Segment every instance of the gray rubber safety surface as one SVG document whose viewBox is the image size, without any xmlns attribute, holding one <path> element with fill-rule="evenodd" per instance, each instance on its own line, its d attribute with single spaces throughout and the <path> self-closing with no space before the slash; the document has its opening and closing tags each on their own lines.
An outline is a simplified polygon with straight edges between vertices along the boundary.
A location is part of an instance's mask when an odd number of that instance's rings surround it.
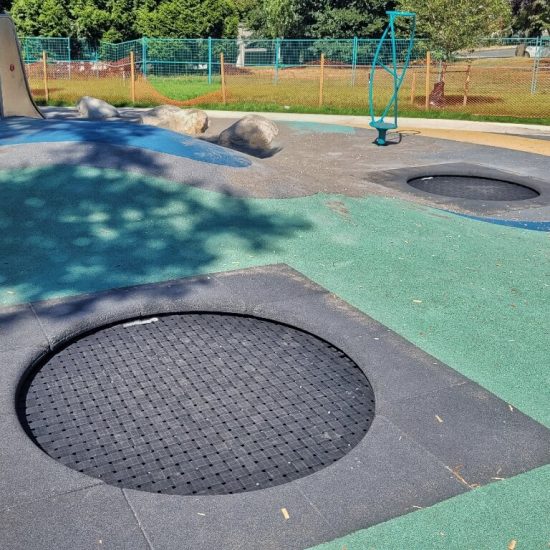
<svg viewBox="0 0 550 550">
<path fill-rule="evenodd" d="M 112 325 L 75 340 L 37 367 L 20 394 L 20 417 L 33 440 L 51 457 L 72 468 L 116 486 L 153 492 L 185 495 L 238 493 L 278 485 L 313 473 L 340 459 L 363 438 L 374 418 L 374 395 L 367 378 L 349 357 L 325 341 L 303 331 L 270 321 L 237 315 L 194 313 L 162 316 Z"/>
<path fill-rule="evenodd" d="M 491 201 L 514 201 L 531 199 L 540 196 L 537 191 L 529 187 L 507 181 L 482 177 L 447 175 L 416 177 L 408 181 L 409 185 L 415 188 L 428 193 L 456 198 Z"/>
</svg>

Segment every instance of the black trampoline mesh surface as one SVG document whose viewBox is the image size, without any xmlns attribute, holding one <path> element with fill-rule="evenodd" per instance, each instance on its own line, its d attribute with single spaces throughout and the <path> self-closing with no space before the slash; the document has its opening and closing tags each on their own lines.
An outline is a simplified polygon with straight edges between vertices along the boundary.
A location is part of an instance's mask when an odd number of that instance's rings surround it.
<svg viewBox="0 0 550 550">
<path fill-rule="evenodd" d="M 409 185 L 417 189 L 434 194 L 456 198 L 492 201 L 513 201 L 530 199 L 540 196 L 538 192 L 532 188 L 514 183 L 496 179 L 468 176 L 426 176 L 412 179 L 408 181 Z"/>
<path fill-rule="evenodd" d="M 363 372 L 343 352 L 309 334 L 274 322 L 226 314 L 180 314 L 115 325 L 80 338 L 53 356 L 33 374 L 21 398 L 22 414 L 30 435 L 46 453 L 67 466 L 116 486 L 154 492 L 178 494 L 225 494 L 254 490 L 281 484 L 315 472 L 341 458 L 363 438 L 374 417 L 374 394 Z"/>
</svg>

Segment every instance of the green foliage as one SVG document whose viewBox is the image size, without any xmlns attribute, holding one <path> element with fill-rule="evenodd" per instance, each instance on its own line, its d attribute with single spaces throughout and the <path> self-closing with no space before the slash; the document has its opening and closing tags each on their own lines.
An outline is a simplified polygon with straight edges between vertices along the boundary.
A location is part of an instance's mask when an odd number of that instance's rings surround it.
<svg viewBox="0 0 550 550">
<path fill-rule="evenodd" d="M 369 37 L 379 36 L 383 31 L 387 22 L 386 11 L 393 8 L 394 3 L 383 0 L 357 0 L 348 2 L 333 2 L 325 10 L 319 11 L 312 27 L 312 34 L 318 37 L 350 37 L 354 36 Z"/>
<path fill-rule="evenodd" d="M 539 36 L 545 31 L 550 34 L 550 0 L 512 0 L 512 9 L 514 18 L 512 26 L 514 33 L 516 33 L 531 37 L 532 36 Z"/>
<path fill-rule="evenodd" d="M 5 12 L 3 11 L 8 11 L 11 9 L 12 1 L 13 0 L 0 0 L 0 13 Z"/>
<path fill-rule="evenodd" d="M 137 30 L 143 35 L 153 37 L 184 38 L 191 38 L 211 36 L 215 38 L 222 37 L 231 37 L 236 35 L 238 22 L 238 11 L 234 3 L 230 0 L 167 0 L 154 7 L 143 7 L 137 11 Z"/>
<path fill-rule="evenodd" d="M 482 38 L 493 35 L 501 35 L 509 30 L 511 18 L 511 7 L 508 0 L 400 0 L 399 7 L 404 10 L 416 12 L 418 24 L 418 35 L 427 37 L 432 49 L 441 53 L 444 59 L 450 59 L 456 51 L 472 48 L 479 44 Z"/>
<path fill-rule="evenodd" d="M 11 10 L 11 14 L 20 34 L 30 36 L 54 36 L 63 37 L 70 35 L 70 20 L 67 14 L 67 7 L 66 2 L 57 0 L 14 0 Z"/>
<path fill-rule="evenodd" d="M 264 5 L 264 10 L 266 30 L 266 36 L 270 38 L 276 38 L 286 36 L 296 22 L 297 16 L 294 0 L 265 0 Z"/>
<path fill-rule="evenodd" d="M 101 40 L 113 42 L 130 40 L 145 35 L 156 37 L 236 37 L 239 20 L 255 3 L 251 0 L 12 0 L 0 0 L 0 10 L 11 7 L 11 12 L 20 35 L 31 36 L 68 36 L 87 40 L 96 45 Z"/>
<path fill-rule="evenodd" d="M 96 45 L 109 29 L 111 24 L 110 16 L 107 10 L 99 8 L 90 1 L 72 7 L 73 21 L 73 27 L 76 32 L 76 37 L 87 40 Z"/>
<path fill-rule="evenodd" d="M 367 37 L 374 37 L 380 35 L 387 21 L 386 11 L 394 8 L 395 4 L 394 0 L 261 0 L 256 7 L 249 10 L 247 17 L 247 24 L 259 36 L 284 36 L 288 38 L 350 38 L 354 36 Z"/>
</svg>

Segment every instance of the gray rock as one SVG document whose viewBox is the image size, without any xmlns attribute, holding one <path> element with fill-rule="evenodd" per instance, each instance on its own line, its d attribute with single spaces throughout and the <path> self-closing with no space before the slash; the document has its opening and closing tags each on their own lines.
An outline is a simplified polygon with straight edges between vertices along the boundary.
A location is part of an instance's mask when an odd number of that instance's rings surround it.
<svg viewBox="0 0 550 550">
<path fill-rule="evenodd" d="M 181 109 L 175 106 L 167 105 L 162 105 L 149 111 L 142 116 L 142 123 L 171 130 L 176 132 L 193 136 L 199 135 L 205 132 L 209 123 L 207 114 L 203 111 L 195 109 Z"/>
<path fill-rule="evenodd" d="M 76 106 L 81 117 L 96 120 L 100 120 L 115 117 L 119 117 L 119 113 L 117 109 L 105 101 L 89 96 L 85 96 L 80 98 Z"/>
<path fill-rule="evenodd" d="M 219 136 L 218 141 L 219 145 L 257 154 L 269 151 L 272 147 L 274 138 L 278 135 L 279 131 L 277 126 L 270 120 L 264 117 L 257 115 L 247 115 L 222 132 Z"/>
</svg>

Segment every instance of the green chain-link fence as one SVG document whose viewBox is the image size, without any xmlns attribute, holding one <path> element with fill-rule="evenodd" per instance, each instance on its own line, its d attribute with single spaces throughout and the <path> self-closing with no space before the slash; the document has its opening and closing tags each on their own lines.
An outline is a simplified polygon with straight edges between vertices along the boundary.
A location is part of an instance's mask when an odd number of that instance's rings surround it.
<svg viewBox="0 0 550 550">
<path fill-rule="evenodd" d="M 378 41 L 364 38 L 315 40 L 295 39 L 141 39 L 117 44 L 101 43 L 95 47 L 87 42 L 63 38 L 22 38 L 22 49 L 34 95 L 39 102 L 45 97 L 42 56 L 45 51 L 50 102 L 72 104 L 82 95 L 92 95 L 117 104 L 153 104 L 168 103 L 214 107 L 224 102 L 252 109 L 294 109 L 328 107 L 332 110 L 368 111 L 367 89 L 371 65 Z M 437 109 L 475 114 L 550 117 L 550 37 L 527 39 L 483 39 L 473 51 L 459 53 L 452 62 L 444 62 L 438 52 L 432 52 L 430 66 L 425 62 L 429 44 L 423 40 L 416 40 L 408 74 L 400 93 L 401 108 L 406 111 Z M 393 84 L 388 75 L 381 74 L 375 81 L 375 97 L 381 107 L 391 93 Z M 407 40 L 398 41 L 398 60 L 406 56 Z M 444 81 L 444 94 L 438 98 L 433 94 L 434 84 Z M 391 48 L 389 41 L 381 49 L 390 62 Z M 222 71 L 226 94 L 222 94 Z"/>
</svg>

